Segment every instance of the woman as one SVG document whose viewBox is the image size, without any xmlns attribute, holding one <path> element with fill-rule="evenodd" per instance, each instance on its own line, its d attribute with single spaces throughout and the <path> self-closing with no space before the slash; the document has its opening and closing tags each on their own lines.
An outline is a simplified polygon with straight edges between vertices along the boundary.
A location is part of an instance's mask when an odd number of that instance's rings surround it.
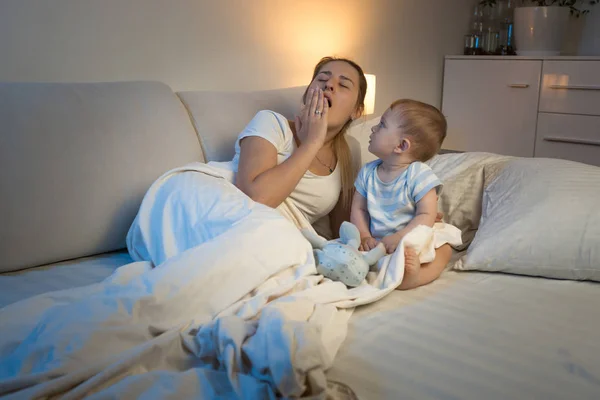
<svg viewBox="0 0 600 400">
<path fill-rule="evenodd" d="M 362 114 L 367 85 L 363 71 L 357 64 L 347 59 L 325 57 L 316 65 L 311 82 L 303 97 L 303 106 L 293 122 L 272 111 L 260 111 L 240 134 L 235 146 L 236 154 L 231 162 L 189 165 L 169 172 L 155 182 L 146 194 L 127 236 L 127 248 L 135 261 L 151 261 L 156 267 L 168 259 L 224 233 L 243 220 L 245 224 L 260 224 L 264 221 L 285 216 L 299 228 L 307 227 L 329 213 L 333 232 L 337 232 L 342 222 L 349 219 L 355 172 L 352 166 L 349 147 L 344 136 L 351 122 Z"/>
<path fill-rule="evenodd" d="M 286 200 L 290 200 L 292 207 L 296 207 L 311 224 L 323 216 L 330 214 L 332 232 L 337 232 L 342 222 L 349 219 L 353 186 L 356 173 L 352 166 L 350 151 L 345 138 L 345 133 L 352 121 L 362 115 L 367 84 L 363 71 L 357 64 L 347 59 L 326 57 L 316 65 L 311 82 L 303 97 L 303 106 L 300 114 L 293 122 L 274 112 L 260 112 L 241 134 L 238 140 L 233 168 L 237 170 L 235 185 L 256 202 L 277 208 Z"/>
<path fill-rule="evenodd" d="M 315 66 L 311 82 L 304 94 L 300 114 L 293 122 L 272 111 L 260 111 L 240 134 L 235 146 L 236 154 L 231 162 L 196 166 L 187 166 L 165 174 L 148 191 L 127 237 L 127 248 L 135 261 L 151 261 L 156 267 L 168 259 L 224 233 L 233 226 L 243 224 L 254 227 L 283 214 L 299 228 L 306 227 L 329 213 L 332 233 L 337 233 L 342 222 L 349 220 L 355 176 L 349 148 L 344 135 L 352 121 L 362 115 L 367 85 L 363 70 L 349 59 L 325 57 Z M 419 286 L 437 278 L 450 259 L 451 249 L 446 245 L 437 250 L 436 259 L 444 260 L 433 268 L 431 278 L 412 286 Z M 294 226 L 287 224 L 283 229 Z"/>
</svg>

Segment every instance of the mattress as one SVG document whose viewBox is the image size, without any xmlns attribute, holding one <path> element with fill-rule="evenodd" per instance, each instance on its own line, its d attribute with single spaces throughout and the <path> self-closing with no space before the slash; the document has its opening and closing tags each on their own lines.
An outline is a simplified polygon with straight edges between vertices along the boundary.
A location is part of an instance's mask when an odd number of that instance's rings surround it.
<svg viewBox="0 0 600 400">
<path fill-rule="evenodd" d="M 0 308 L 17 301 L 43 293 L 87 285 L 99 282 L 112 274 L 119 267 L 133 261 L 126 251 L 122 251 L 57 263 L 17 272 L 0 274 Z"/>
<path fill-rule="evenodd" d="M 430 285 L 407 292 L 396 291 L 379 302 L 357 309 L 351 319 L 348 335 L 329 373 L 329 379 L 348 384 L 361 399 L 600 399 L 600 284 L 591 282 L 563 281 L 503 274 L 446 272 L 439 280 Z"/>
<path fill-rule="evenodd" d="M 600 399 L 600 283 L 564 281 L 499 274 L 449 271 L 431 285 L 409 291 L 396 291 L 378 302 L 356 309 L 350 321 L 348 335 L 328 375 L 328 379 L 348 385 L 362 400 L 376 399 Z M 117 268 L 132 261 L 129 254 L 120 252 L 60 263 L 21 272 L 0 275 L 0 307 L 37 294 L 96 283 L 109 276 Z"/>
</svg>

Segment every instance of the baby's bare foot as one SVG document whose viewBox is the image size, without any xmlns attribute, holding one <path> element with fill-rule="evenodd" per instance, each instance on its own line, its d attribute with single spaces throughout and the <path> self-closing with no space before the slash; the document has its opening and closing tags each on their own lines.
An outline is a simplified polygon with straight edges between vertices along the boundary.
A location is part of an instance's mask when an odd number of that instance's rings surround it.
<svg viewBox="0 0 600 400">
<path fill-rule="evenodd" d="M 418 286 L 419 278 L 419 271 L 421 266 L 419 258 L 415 250 L 409 247 L 405 247 L 404 251 L 405 261 L 404 275 L 401 284 L 397 289 L 404 290 L 414 288 Z"/>
<path fill-rule="evenodd" d="M 417 275 L 420 268 L 420 261 L 418 256 L 416 252 L 413 248 L 406 247 L 404 252 L 405 258 L 405 269 L 404 273 L 406 278 L 411 278 Z"/>
</svg>

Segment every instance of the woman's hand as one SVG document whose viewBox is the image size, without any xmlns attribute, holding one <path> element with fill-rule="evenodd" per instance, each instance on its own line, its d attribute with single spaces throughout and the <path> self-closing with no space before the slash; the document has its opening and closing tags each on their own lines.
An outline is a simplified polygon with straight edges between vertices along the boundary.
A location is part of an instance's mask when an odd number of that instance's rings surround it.
<svg viewBox="0 0 600 400">
<path fill-rule="evenodd" d="M 296 132 L 301 144 L 312 143 L 322 147 L 325 142 L 327 133 L 328 117 L 328 103 L 325 99 L 322 91 L 319 87 L 318 89 L 310 89 L 307 95 L 307 99 L 306 104 L 302 107 L 300 115 L 295 117 Z"/>
</svg>

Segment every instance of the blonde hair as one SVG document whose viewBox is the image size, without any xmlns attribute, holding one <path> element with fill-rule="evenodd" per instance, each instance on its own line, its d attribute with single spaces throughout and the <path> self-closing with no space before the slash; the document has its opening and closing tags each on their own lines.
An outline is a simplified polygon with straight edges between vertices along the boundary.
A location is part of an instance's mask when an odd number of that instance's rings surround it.
<svg viewBox="0 0 600 400">
<path fill-rule="evenodd" d="M 341 195 L 342 205 L 345 207 L 350 207 L 354 189 L 354 182 L 358 172 L 352 162 L 350 149 L 345 134 L 353 121 L 350 117 L 340 130 L 331 143 L 338 162 L 341 168 L 341 182 L 342 186 Z M 327 64 L 334 61 L 341 61 L 346 63 L 353 67 L 358 73 L 359 77 L 358 93 L 356 107 L 364 110 L 364 102 L 367 89 L 367 83 L 366 78 L 362 69 L 359 65 L 350 59 L 337 57 L 323 57 L 316 65 L 314 69 L 311 81 L 312 82 L 319 73 L 322 67 Z M 308 91 L 308 87 L 303 96 L 304 103 Z"/>
<path fill-rule="evenodd" d="M 390 109 L 399 113 L 401 122 L 400 128 L 402 133 L 411 137 L 411 148 L 410 153 L 416 160 L 424 162 L 430 159 L 438 153 L 446 136 L 447 130 L 447 121 L 443 114 L 435 107 L 429 104 L 414 100 L 408 99 L 403 99 L 395 101 L 391 104 Z"/>
</svg>

